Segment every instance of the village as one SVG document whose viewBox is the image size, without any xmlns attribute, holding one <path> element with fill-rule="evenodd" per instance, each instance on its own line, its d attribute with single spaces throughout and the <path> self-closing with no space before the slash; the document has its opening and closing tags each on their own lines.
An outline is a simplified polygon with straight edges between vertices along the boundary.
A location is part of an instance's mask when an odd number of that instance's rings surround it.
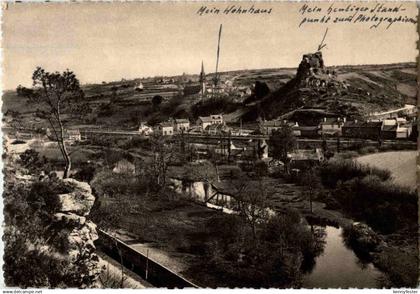
<svg viewBox="0 0 420 294">
<path fill-rule="evenodd" d="M 416 67 L 414 62 L 367 64 L 350 60 L 348 65 L 341 64 L 343 47 L 337 43 L 326 48 L 328 28 L 320 30 L 321 43 L 313 41 L 290 53 L 277 44 L 275 52 L 282 58 L 280 63 L 264 61 L 266 54 L 261 53 L 261 68 L 228 64 L 235 58 L 227 39 L 236 34 L 236 27 L 218 23 L 217 27 L 203 30 L 217 36 L 216 50 L 199 47 L 196 34 L 175 40 L 173 47 L 183 44 L 168 60 L 169 50 L 160 51 L 157 44 L 172 43 L 169 25 L 160 35 L 166 39 L 149 45 L 161 54 L 154 58 L 138 44 L 128 46 L 144 57 L 136 68 L 122 57 L 113 65 L 118 74 L 95 74 L 94 79 L 79 68 L 54 71 L 40 63 L 13 88 L 4 92 L 2 126 L 4 147 L 5 263 L 5 281 L 12 287 L 130 288 L 339 288 L 381 288 L 414 287 L 418 284 L 418 205 L 416 169 L 418 122 Z M 263 13 L 268 16 L 277 11 L 253 6 L 244 12 L 241 6 L 228 5 L 228 12 L 245 14 Z M 312 10 L 305 3 L 297 14 L 306 14 Z M 196 11 L 198 19 L 217 12 L 205 12 Z M 156 36 L 146 34 L 141 46 Z M 39 269 L 34 270 L 26 264 L 37 264 Z"/>
</svg>

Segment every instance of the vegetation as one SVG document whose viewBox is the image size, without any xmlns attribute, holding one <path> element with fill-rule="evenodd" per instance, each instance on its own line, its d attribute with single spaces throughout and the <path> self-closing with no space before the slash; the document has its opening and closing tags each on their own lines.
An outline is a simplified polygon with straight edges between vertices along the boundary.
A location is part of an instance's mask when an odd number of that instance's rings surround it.
<svg viewBox="0 0 420 294">
<path fill-rule="evenodd" d="M 278 129 L 273 131 L 269 138 L 270 142 L 271 149 L 273 159 L 277 159 L 283 162 L 285 165 L 286 172 L 289 173 L 289 167 L 290 159 L 287 155 L 296 148 L 296 138 L 293 134 L 291 127 L 287 125 L 285 125 Z"/>
<path fill-rule="evenodd" d="M 298 214 L 289 211 L 281 215 L 258 224 L 258 236 L 255 242 L 249 242 L 249 226 L 245 225 L 244 219 L 234 215 L 227 215 L 219 214 L 210 219 L 206 224 L 208 237 L 203 245 L 202 256 L 189 271 L 195 277 L 211 287 L 251 287 L 255 288 L 266 287 L 300 287 L 302 275 L 302 268 L 305 259 L 312 259 L 322 252 L 323 236 L 312 234 L 310 229 L 300 224 Z"/>
<path fill-rule="evenodd" d="M 5 242 L 4 259 L 4 276 L 6 285 L 14 287 L 40 287 L 44 288 L 67 287 L 91 287 L 95 282 L 83 257 L 71 263 L 64 253 L 68 246 L 67 234 L 60 233 L 63 229 L 62 224 L 54 221 L 54 214 L 60 206 L 57 195 L 63 193 L 71 192 L 67 186 L 63 185 L 61 181 L 53 178 L 42 182 L 35 182 L 29 186 L 23 183 L 14 182 L 9 175 L 6 181 L 5 191 L 3 196 L 5 208 L 4 213 L 6 226 L 3 238 Z"/>
<path fill-rule="evenodd" d="M 65 168 L 63 178 L 68 178 L 71 167 L 71 159 L 65 143 L 65 128 L 64 130 L 62 115 L 66 108 L 71 109 L 71 106 L 76 100 L 84 97 L 83 91 L 81 90 L 79 81 L 73 72 L 67 70 L 62 73 L 57 72 L 51 73 L 46 71 L 40 67 L 37 67 L 32 76 L 34 89 L 29 89 L 19 86 L 17 89 L 17 95 L 30 99 L 28 100 L 38 106 L 36 114 L 39 117 L 48 121 L 53 131 L 53 136 L 59 148 L 65 162 Z"/>
<path fill-rule="evenodd" d="M 383 170 L 376 168 L 360 164 L 352 160 L 332 160 L 320 166 L 319 170 L 319 174 L 323 185 L 329 188 L 335 188 L 339 182 L 344 182 L 350 180 L 354 178 L 362 178 L 369 175 L 374 175 L 378 177 L 383 181 L 389 180 L 391 177 L 391 173 L 387 170 Z"/>
</svg>

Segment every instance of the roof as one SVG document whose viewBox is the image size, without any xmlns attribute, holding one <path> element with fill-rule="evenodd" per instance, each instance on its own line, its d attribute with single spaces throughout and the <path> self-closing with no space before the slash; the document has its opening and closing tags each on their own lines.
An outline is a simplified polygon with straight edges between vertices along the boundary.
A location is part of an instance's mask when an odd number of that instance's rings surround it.
<svg viewBox="0 0 420 294">
<path fill-rule="evenodd" d="M 262 124 L 263 127 L 279 127 L 284 125 L 285 124 L 281 121 L 277 120 L 271 120 L 269 121 L 263 121 Z"/>
<path fill-rule="evenodd" d="M 183 118 L 179 119 L 174 119 L 175 123 L 179 124 L 182 123 L 189 123 L 191 122 L 187 119 L 181 119 Z"/>
<path fill-rule="evenodd" d="M 302 131 L 317 131 L 319 128 L 319 126 L 299 126 L 295 128 Z"/>
<path fill-rule="evenodd" d="M 371 122 L 357 121 L 348 121 L 344 123 L 343 127 L 352 128 L 352 127 L 355 128 L 379 128 L 382 126 L 382 122 L 377 122 L 369 121 Z"/>
<path fill-rule="evenodd" d="M 212 120 L 217 119 L 223 119 L 223 116 L 219 114 L 217 115 L 210 115 L 211 119 L 214 119 Z"/>
<path fill-rule="evenodd" d="M 382 131 L 391 131 L 393 132 L 397 131 L 397 125 L 385 125 L 382 127 Z"/>
<path fill-rule="evenodd" d="M 324 118 L 324 121 L 321 122 L 320 125 L 326 125 L 335 124 L 342 123 L 342 120 L 339 119 L 334 117 L 327 117 L 329 118 Z"/>
<path fill-rule="evenodd" d="M 224 131 L 228 131 L 231 129 L 225 125 L 221 124 L 213 124 L 208 126 L 207 125 L 206 130 L 215 130 Z"/>
<path fill-rule="evenodd" d="M 158 124 L 160 125 L 158 126 L 165 127 L 173 127 L 173 124 L 170 122 L 162 122 Z"/>
<path fill-rule="evenodd" d="M 314 150 L 300 150 L 297 152 L 290 153 L 291 159 L 294 160 L 321 160 L 322 156 L 322 151 L 318 148 Z"/>
<path fill-rule="evenodd" d="M 209 116 L 205 117 L 199 117 L 197 118 L 203 122 L 212 122 L 213 121 L 211 117 Z"/>
</svg>

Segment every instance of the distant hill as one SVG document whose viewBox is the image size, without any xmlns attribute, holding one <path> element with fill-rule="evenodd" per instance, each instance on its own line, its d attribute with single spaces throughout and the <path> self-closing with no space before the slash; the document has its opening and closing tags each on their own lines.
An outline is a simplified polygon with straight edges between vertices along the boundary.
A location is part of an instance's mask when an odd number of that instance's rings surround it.
<svg viewBox="0 0 420 294">
<path fill-rule="evenodd" d="M 306 54 L 297 68 L 240 70 L 220 73 L 220 78 L 223 82 L 228 80 L 238 87 L 244 86 L 253 88 L 257 81 L 268 86 L 269 92 L 262 97 L 254 94 L 250 97 L 245 97 L 245 103 L 236 101 L 233 97 L 224 97 L 213 101 L 199 102 L 195 98 L 180 94 L 179 85 L 193 83 L 198 79 L 198 75 L 172 77 L 164 81 L 160 78 L 141 79 L 144 90 L 135 89 L 140 79 L 127 81 L 125 80 L 108 83 L 84 85 L 85 99 L 82 103 L 88 104 L 93 110 L 89 117 L 68 117 L 69 124 L 91 124 L 135 128 L 141 120 L 153 123 L 173 117 L 187 117 L 193 120 L 199 115 L 220 112 L 225 114 L 232 121 L 252 121 L 260 117 L 267 119 L 276 118 L 296 109 L 309 108 L 321 108 L 328 112 L 350 117 L 362 117 L 370 112 L 395 108 L 407 103 L 416 104 L 416 63 L 408 63 L 381 65 L 327 66 L 321 56 L 314 54 Z M 7 115 L 13 114 L 14 119 L 25 125 L 43 127 L 44 123 L 30 117 L 35 108 L 17 95 L 15 91 L 6 91 L 3 96 L 3 112 Z M 164 97 L 164 102 L 158 106 L 153 106 L 150 101 L 155 94 Z M 212 73 L 206 78 L 211 79 Z"/>
</svg>

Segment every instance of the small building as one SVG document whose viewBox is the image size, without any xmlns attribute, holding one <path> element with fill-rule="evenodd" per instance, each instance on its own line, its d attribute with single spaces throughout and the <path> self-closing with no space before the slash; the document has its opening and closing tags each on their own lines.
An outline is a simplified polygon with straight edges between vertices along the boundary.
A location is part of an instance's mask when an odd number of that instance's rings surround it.
<svg viewBox="0 0 420 294">
<path fill-rule="evenodd" d="M 354 138 L 367 139 L 377 140 L 381 137 L 382 122 L 370 121 L 367 122 L 363 121 L 354 120 L 354 121 L 346 121 L 342 127 L 342 137 Z"/>
<path fill-rule="evenodd" d="M 333 136 L 340 136 L 342 131 L 342 127 L 346 121 L 346 118 L 340 119 L 342 118 L 336 118 L 332 117 L 330 118 L 324 117 L 323 121 L 319 124 L 319 131 L 320 135 Z"/>
<path fill-rule="evenodd" d="M 220 124 L 224 124 L 224 122 L 223 115 L 219 115 L 212 115 L 204 117 L 199 117 L 196 122 L 197 125 L 203 130 L 204 130 L 210 125 Z"/>
<path fill-rule="evenodd" d="M 172 136 L 174 133 L 174 128 L 172 122 L 162 122 L 157 125 L 156 130 L 157 133 L 162 136 Z"/>
<path fill-rule="evenodd" d="M 212 124 L 208 126 L 207 126 L 205 130 L 204 131 L 210 135 L 225 135 L 230 133 L 231 132 L 231 128 L 223 124 Z"/>
<path fill-rule="evenodd" d="M 145 136 L 149 136 L 153 134 L 153 128 L 150 126 L 145 123 L 147 122 L 141 122 L 139 127 L 138 131 L 140 134 L 141 135 Z"/>
<path fill-rule="evenodd" d="M 174 131 L 179 133 L 183 132 L 186 132 L 190 127 L 190 121 L 187 119 L 173 119 L 173 121 Z"/>
<path fill-rule="evenodd" d="M 317 126 L 298 126 L 297 129 L 298 130 L 300 131 L 300 136 L 310 138 L 314 138 L 319 137 L 319 132 L 320 128 L 318 124 Z"/>
<path fill-rule="evenodd" d="M 67 137 L 68 141 L 72 142 L 76 142 L 81 141 L 81 134 L 79 129 L 73 129 L 71 130 L 67 130 Z"/>
<path fill-rule="evenodd" d="M 116 163 L 113 169 L 114 174 L 115 173 L 122 174 L 135 174 L 135 165 L 127 160 L 126 159 L 122 159 Z"/>
<path fill-rule="evenodd" d="M 272 120 L 268 121 L 263 121 L 260 125 L 260 127 L 262 134 L 271 135 L 273 131 L 280 129 L 285 126 L 289 126 L 292 129 L 293 135 L 297 136 L 301 136 L 301 132 L 299 128 L 299 124 L 296 122 L 291 122 L 275 120 Z"/>
<path fill-rule="evenodd" d="M 197 125 L 203 130 L 204 130 L 209 126 L 212 124 L 212 120 L 211 117 L 199 117 L 196 122 Z"/>
<path fill-rule="evenodd" d="M 381 133 L 381 138 L 386 140 L 399 139 L 406 139 L 410 137 L 412 130 L 412 125 L 404 118 L 390 118 L 392 119 L 387 119 L 383 120 L 382 124 Z"/>
<path fill-rule="evenodd" d="M 224 122 L 223 115 L 219 114 L 215 115 L 210 115 L 210 116 L 212 120 L 212 124 L 223 124 Z"/>
<path fill-rule="evenodd" d="M 324 155 L 321 149 L 319 148 L 314 148 L 316 149 L 308 150 L 298 150 L 289 154 L 291 168 L 303 169 L 317 165 L 324 161 Z"/>
</svg>

